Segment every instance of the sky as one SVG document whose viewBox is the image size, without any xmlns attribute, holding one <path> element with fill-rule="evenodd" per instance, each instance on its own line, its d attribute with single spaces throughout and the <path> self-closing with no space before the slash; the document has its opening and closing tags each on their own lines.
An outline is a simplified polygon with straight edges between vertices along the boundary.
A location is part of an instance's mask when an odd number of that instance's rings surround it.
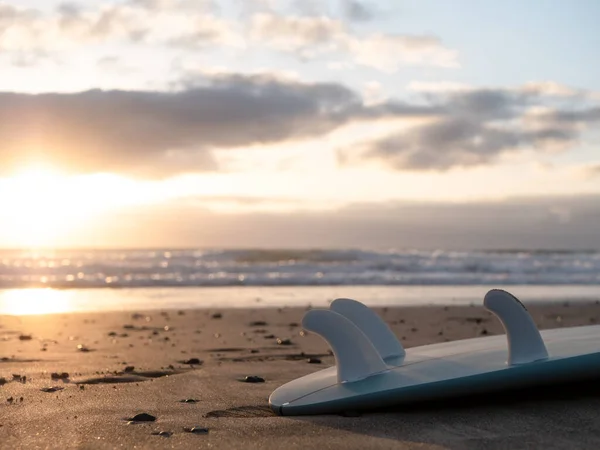
<svg viewBox="0 0 600 450">
<path fill-rule="evenodd" d="M 140 0 L 61 2 L 50 0 L 0 0 L 0 247 L 356 247 L 385 248 L 600 248 L 600 30 L 600 3 L 594 0 L 469 1 L 419 0 L 378 1 L 356 0 Z"/>
</svg>

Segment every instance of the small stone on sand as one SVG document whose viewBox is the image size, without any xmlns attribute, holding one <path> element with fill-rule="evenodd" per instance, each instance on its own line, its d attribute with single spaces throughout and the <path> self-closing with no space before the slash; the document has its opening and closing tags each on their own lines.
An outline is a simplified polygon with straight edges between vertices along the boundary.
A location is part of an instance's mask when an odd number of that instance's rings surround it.
<svg viewBox="0 0 600 450">
<path fill-rule="evenodd" d="M 166 437 L 170 437 L 173 433 L 169 431 L 156 431 L 151 433 L 152 435 L 156 435 Z"/>
<path fill-rule="evenodd" d="M 257 376 L 247 376 L 243 379 L 239 381 L 242 381 L 248 383 L 261 383 L 265 382 L 264 378 Z"/>
<path fill-rule="evenodd" d="M 190 433 L 199 434 L 208 434 L 209 430 L 207 428 L 195 426 L 193 427 L 184 427 L 183 430 Z"/>
<path fill-rule="evenodd" d="M 43 392 L 51 393 L 59 391 L 65 389 L 62 387 L 58 386 L 54 386 L 52 387 L 48 387 L 40 389 Z"/>
<path fill-rule="evenodd" d="M 189 359 L 180 361 L 180 363 L 184 364 L 193 365 L 199 365 L 203 363 L 203 361 L 197 358 L 191 358 Z"/>
<path fill-rule="evenodd" d="M 63 373 L 52 373 L 51 375 L 51 379 L 67 379 L 69 378 L 69 374 L 65 372 L 61 372 Z"/>
<path fill-rule="evenodd" d="M 156 417 L 151 415 L 147 413 L 141 413 L 136 415 L 131 418 L 126 419 L 127 421 L 134 422 L 148 422 L 152 421 L 152 422 L 156 420 Z"/>
</svg>

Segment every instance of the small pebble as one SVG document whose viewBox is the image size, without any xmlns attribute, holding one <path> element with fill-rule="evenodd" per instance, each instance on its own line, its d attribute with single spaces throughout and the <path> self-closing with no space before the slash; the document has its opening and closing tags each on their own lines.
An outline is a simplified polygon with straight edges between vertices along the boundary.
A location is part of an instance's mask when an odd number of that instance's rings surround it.
<svg viewBox="0 0 600 450">
<path fill-rule="evenodd" d="M 210 316 L 214 319 L 221 319 L 222 317 L 222 313 L 215 313 Z"/>
<path fill-rule="evenodd" d="M 292 345 L 292 341 L 289 339 L 282 339 L 278 338 L 277 340 L 277 344 L 280 345 L 286 345 L 284 346 Z"/>
<path fill-rule="evenodd" d="M 185 399 L 179 401 L 182 403 L 197 403 L 198 401 L 198 400 L 190 398 L 189 399 Z"/>
<path fill-rule="evenodd" d="M 124 368 L 124 372 L 127 373 L 133 372 L 135 368 L 134 366 L 127 366 Z"/>
<path fill-rule="evenodd" d="M 131 418 L 126 419 L 127 421 L 134 422 L 147 422 L 152 421 L 152 422 L 156 420 L 156 417 L 151 415 L 147 413 L 141 413 L 136 415 Z"/>
<path fill-rule="evenodd" d="M 261 383 L 265 382 L 264 378 L 257 376 L 247 376 L 243 379 L 239 381 L 242 381 L 248 383 Z"/>
<path fill-rule="evenodd" d="M 169 431 L 156 431 L 151 433 L 152 435 L 156 435 L 166 437 L 170 437 L 173 433 Z"/>
<path fill-rule="evenodd" d="M 48 387 L 40 389 L 43 392 L 51 393 L 59 391 L 65 389 L 62 387 L 58 386 L 54 386 L 52 387 Z"/>
<path fill-rule="evenodd" d="M 20 335 L 19 338 L 19 340 L 25 341 L 26 340 L 30 340 L 32 339 L 32 335 Z"/>
<path fill-rule="evenodd" d="M 197 358 L 191 358 L 189 359 L 180 361 L 180 363 L 184 364 L 193 365 L 199 365 L 203 363 L 204 362 Z"/>
<path fill-rule="evenodd" d="M 81 352 L 90 352 L 91 350 L 87 347 L 82 344 L 78 344 L 77 346 L 77 350 Z"/>
<path fill-rule="evenodd" d="M 209 430 L 207 428 L 195 426 L 193 427 L 184 427 L 183 430 L 190 433 L 199 434 L 208 434 Z"/>
<path fill-rule="evenodd" d="M 310 364 L 321 364 L 321 360 L 320 359 L 315 357 L 310 357 L 312 358 L 308 358 L 307 361 Z"/>
<path fill-rule="evenodd" d="M 63 373 L 52 373 L 51 375 L 51 379 L 67 379 L 69 378 L 69 374 L 65 372 L 61 372 Z"/>
</svg>

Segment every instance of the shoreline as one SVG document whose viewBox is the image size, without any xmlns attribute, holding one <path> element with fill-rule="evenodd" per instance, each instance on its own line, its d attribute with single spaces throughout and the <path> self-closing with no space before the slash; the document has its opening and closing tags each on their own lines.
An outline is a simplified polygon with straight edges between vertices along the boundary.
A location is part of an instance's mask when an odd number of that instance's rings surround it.
<svg viewBox="0 0 600 450">
<path fill-rule="evenodd" d="M 305 307 L 311 305 L 315 307 L 325 307 L 336 298 L 354 298 L 371 307 L 423 306 L 428 305 L 460 305 L 481 304 L 485 293 L 495 286 L 350 286 L 236 287 L 116 288 L 56 289 L 0 289 L 0 314 L 22 315 L 36 313 L 65 313 L 77 311 L 134 311 L 138 309 L 158 309 L 237 308 L 249 308 Z M 519 285 L 515 286 L 502 286 L 527 304 L 554 304 L 566 301 L 574 303 L 586 303 L 600 301 L 600 286 L 578 285 L 569 286 Z"/>
</svg>

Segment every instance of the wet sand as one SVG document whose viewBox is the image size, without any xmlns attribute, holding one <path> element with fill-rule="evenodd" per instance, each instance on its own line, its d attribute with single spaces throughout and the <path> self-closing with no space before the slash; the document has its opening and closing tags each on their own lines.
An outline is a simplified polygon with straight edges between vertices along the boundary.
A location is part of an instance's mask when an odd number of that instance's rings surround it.
<svg viewBox="0 0 600 450">
<path fill-rule="evenodd" d="M 0 448 L 261 448 L 457 448 L 600 448 L 600 393 L 588 385 L 548 389 L 541 393 L 516 394 L 383 411 L 365 412 L 357 417 L 333 416 L 297 417 L 277 417 L 269 410 L 267 398 L 274 389 L 290 380 L 335 364 L 323 339 L 302 331 L 300 324 L 305 308 L 241 309 L 61 314 L 41 316 L 0 316 Z M 502 333 L 500 322 L 478 306 L 376 308 L 406 347 Z M 600 323 L 600 305 L 593 303 L 563 304 L 529 306 L 537 325 L 543 329 Z M 134 422 L 128 420 L 143 412 L 157 420 Z M 243 383 L 246 376 L 262 377 L 265 382 Z"/>
</svg>

